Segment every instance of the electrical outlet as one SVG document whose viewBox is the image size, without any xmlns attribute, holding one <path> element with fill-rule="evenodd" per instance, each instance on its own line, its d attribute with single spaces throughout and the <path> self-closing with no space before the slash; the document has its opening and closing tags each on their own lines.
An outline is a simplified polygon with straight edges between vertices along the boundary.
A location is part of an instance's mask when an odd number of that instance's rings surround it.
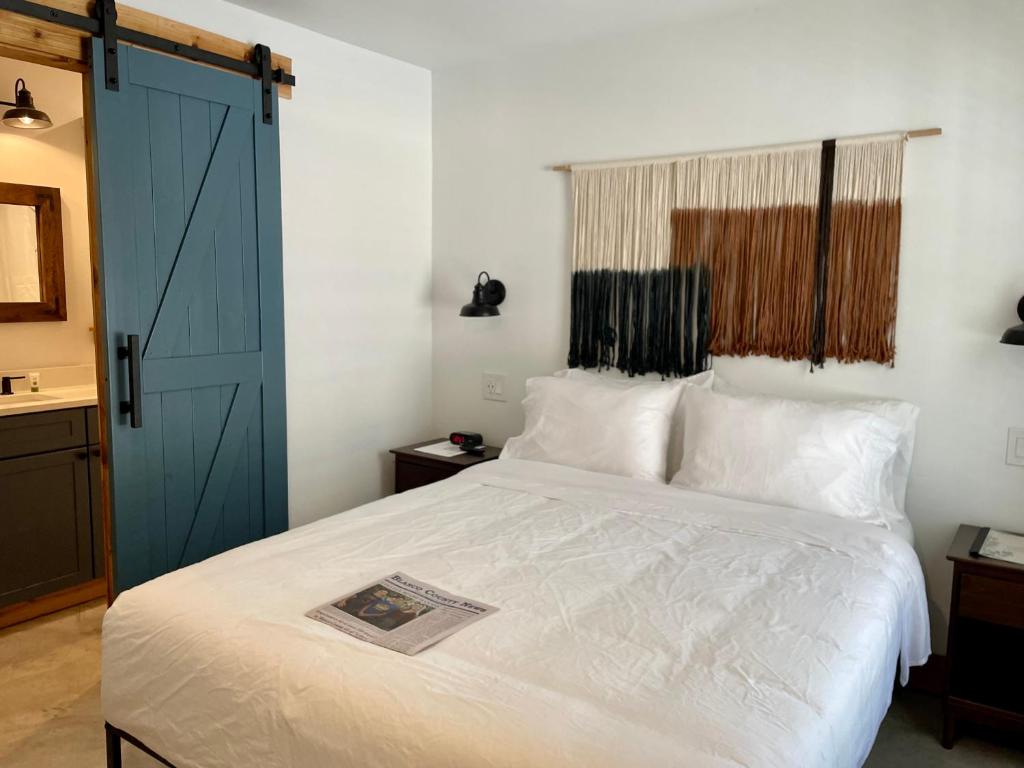
<svg viewBox="0 0 1024 768">
<path fill-rule="evenodd" d="M 1006 464 L 1013 466 L 1024 466 L 1024 428 L 1009 428 L 1008 435 L 1006 459 Z"/>
<path fill-rule="evenodd" d="M 506 377 L 504 374 L 491 373 L 482 373 L 482 399 L 502 402 L 506 401 L 505 391 Z"/>
</svg>

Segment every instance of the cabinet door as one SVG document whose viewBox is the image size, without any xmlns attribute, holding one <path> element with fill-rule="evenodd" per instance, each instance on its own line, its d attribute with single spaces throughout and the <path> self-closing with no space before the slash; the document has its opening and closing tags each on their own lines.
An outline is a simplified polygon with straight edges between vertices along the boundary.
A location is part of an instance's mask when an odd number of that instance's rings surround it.
<svg viewBox="0 0 1024 768">
<path fill-rule="evenodd" d="M 92 444 L 89 449 L 89 481 L 91 501 L 91 526 L 93 561 L 93 574 L 94 578 L 102 577 L 105 573 L 104 539 L 103 524 L 103 503 L 101 481 L 101 469 L 100 448 Z"/>
<path fill-rule="evenodd" d="M 93 561 L 87 450 L 75 449 L 0 461 L 0 606 L 20 602 L 73 586 L 92 579 Z"/>
</svg>

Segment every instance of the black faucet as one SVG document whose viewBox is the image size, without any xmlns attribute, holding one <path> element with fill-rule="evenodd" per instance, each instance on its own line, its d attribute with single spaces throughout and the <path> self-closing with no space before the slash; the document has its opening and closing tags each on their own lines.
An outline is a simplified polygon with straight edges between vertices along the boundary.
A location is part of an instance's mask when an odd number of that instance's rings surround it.
<svg viewBox="0 0 1024 768">
<path fill-rule="evenodd" d="M 0 396 L 7 395 L 13 395 L 14 393 L 12 389 L 11 382 L 14 380 L 18 380 L 25 379 L 25 376 L 4 376 L 0 378 Z"/>
</svg>

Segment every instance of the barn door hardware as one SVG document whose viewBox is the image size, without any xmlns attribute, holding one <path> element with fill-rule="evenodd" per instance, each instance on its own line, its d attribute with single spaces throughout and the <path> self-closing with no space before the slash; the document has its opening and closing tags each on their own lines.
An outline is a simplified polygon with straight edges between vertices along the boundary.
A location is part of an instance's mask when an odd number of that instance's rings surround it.
<svg viewBox="0 0 1024 768">
<path fill-rule="evenodd" d="M 99 36 L 103 37 L 105 83 L 107 90 L 118 91 L 119 89 L 117 38 L 117 12 L 115 0 L 96 0 L 94 13 L 99 24 Z"/>
<path fill-rule="evenodd" d="M 272 80 L 273 76 L 271 63 L 272 57 L 270 49 L 267 45 L 257 44 L 254 50 L 254 56 L 260 73 L 262 97 L 263 123 L 272 124 L 273 120 L 273 101 Z"/>
<path fill-rule="evenodd" d="M 249 61 L 241 61 L 191 45 L 187 45 L 118 25 L 116 0 L 97 0 L 92 18 L 26 0 L 0 0 L 0 9 L 84 32 L 104 40 L 104 80 L 108 90 L 119 90 L 119 78 L 117 58 L 118 43 L 131 44 L 206 64 L 261 80 L 263 112 L 263 123 L 273 123 L 273 83 L 292 86 L 296 83 L 295 77 L 280 68 L 272 68 L 270 47 L 256 44 Z"/>
</svg>

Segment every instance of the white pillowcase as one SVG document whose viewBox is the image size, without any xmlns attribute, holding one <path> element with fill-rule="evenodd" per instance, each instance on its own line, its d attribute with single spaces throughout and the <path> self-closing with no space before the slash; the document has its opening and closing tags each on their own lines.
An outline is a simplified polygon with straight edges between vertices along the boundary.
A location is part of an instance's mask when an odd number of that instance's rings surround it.
<svg viewBox="0 0 1024 768">
<path fill-rule="evenodd" d="M 506 442 L 500 458 L 519 458 L 569 466 L 586 470 L 665 482 L 665 460 L 673 412 L 677 405 L 683 382 L 642 384 L 626 387 L 619 387 L 577 378 L 537 377 L 526 381 L 527 396 L 524 400 L 525 426 L 523 434 Z"/>
<path fill-rule="evenodd" d="M 710 493 L 819 512 L 893 528 L 901 517 L 892 490 L 892 467 L 901 447 L 901 428 L 888 419 L 857 408 L 844 408 L 831 404 L 757 397 L 736 397 L 699 388 L 689 388 L 683 398 L 686 421 L 686 449 L 679 472 L 671 479 L 673 485 Z"/>
<path fill-rule="evenodd" d="M 628 388 L 644 385 L 658 384 L 664 386 L 673 386 L 681 383 L 685 386 L 712 387 L 714 379 L 714 372 L 710 370 L 680 379 L 671 379 L 659 382 L 654 382 L 633 378 L 621 378 L 589 372 L 582 369 L 574 368 L 555 372 L 554 377 L 567 378 L 620 388 Z M 685 424 L 685 415 L 682 396 L 680 397 L 673 413 L 667 455 L 667 464 L 665 477 L 670 478 L 679 470 L 684 452 Z M 681 395 L 683 388 L 679 389 Z"/>
<path fill-rule="evenodd" d="M 875 400 L 877 401 L 853 401 L 829 403 L 834 407 L 845 407 L 866 411 L 882 418 L 895 425 L 900 430 L 899 449 L 894 460 L 889 466 L 891 489 L 896 508 L 901 515 L 905 515 L 905 504 L 910 472 L 914 450 L 916 431 L 916 424 L 920 411 L 919 407 L 911 403 L 900 401 Z"/>
<path fill-rule="evenodd" d="M 891 489 L 896 508 L 901 514 L 905 515 L 907 490 L 914 451 L 916 432 L 916 425 L 920 412 L 920 407 L 908 402 L 895 400 L 846 400 L 842 401 L 823 401 L 822 404 L 830 407 L 863 410 L 888 420 L 900 429 L 900 448 L 898 454 L 888 468 L 891 484 Z M 714 380 L 714 391 L 735 396 L 753 396 L 753 395 L 729 384 L 719 377 Z"/>
</svg>

